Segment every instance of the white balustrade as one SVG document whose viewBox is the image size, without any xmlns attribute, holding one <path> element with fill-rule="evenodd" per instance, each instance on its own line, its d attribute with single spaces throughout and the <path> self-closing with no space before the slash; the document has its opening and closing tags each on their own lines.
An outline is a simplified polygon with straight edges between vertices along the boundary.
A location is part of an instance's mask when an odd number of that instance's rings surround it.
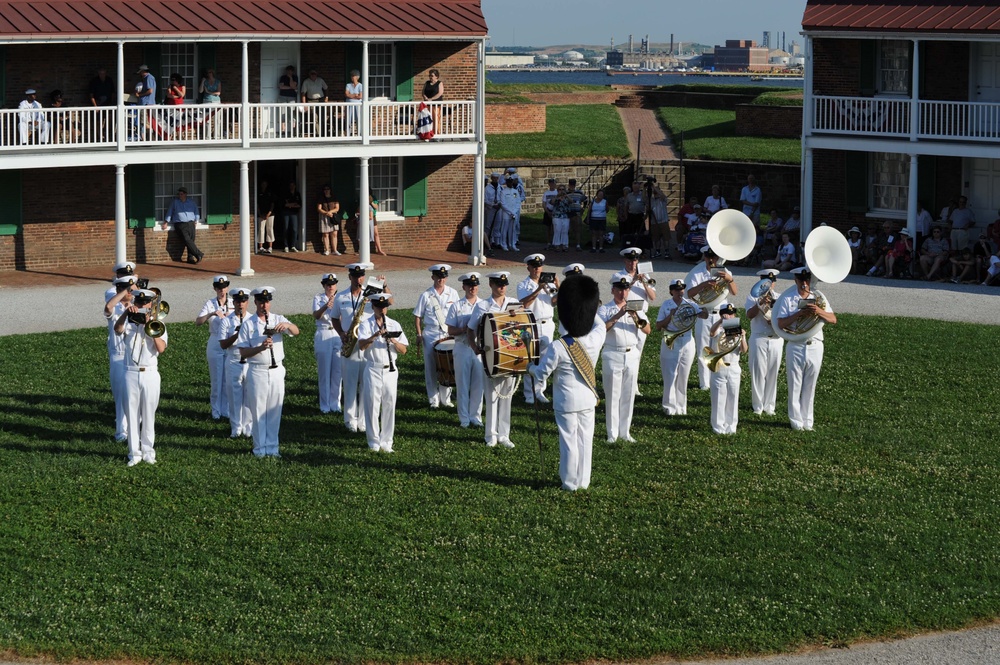
<svg viewBox="0 0 1000 665">
<path fill-rule="evenodd" d="M 973 141 L 997 141 L 1000 137 L 1000 104 L 993 103 L 940 101 L 930 101 L 920 100 L 919 104 L 920 108 L 920 138 L 935 139 L 957 139 Z"/>
<path fill-rule="evenodd" d="M 893 137 L 902 137 L 909 136 L 910 116 L 909 118 L 910 100 L 896 98 L 826 96 L 815 96 L 814 101 L 814 110 L 813 131 L 817 132 L 856 135 L 873 135 Z"/>
</svg>

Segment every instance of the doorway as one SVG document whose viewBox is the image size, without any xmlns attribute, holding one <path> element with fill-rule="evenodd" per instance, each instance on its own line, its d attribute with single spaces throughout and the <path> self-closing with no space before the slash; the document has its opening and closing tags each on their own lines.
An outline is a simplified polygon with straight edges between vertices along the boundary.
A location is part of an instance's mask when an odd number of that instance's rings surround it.
<svg viewBox="0 0 1000 665">
<path fill-rule="evenodd" d="M 275 196 L 274 247 L 277 253 L 285 248 L 284 225 L 282 214 L 284 198 L 290 182 L 295 182 L 303 202 L 303 207 L 300 211 L 297 229 L 297 241 L 295 246 L 301 252 L 305 245 L 305 194 L 302 190 L 301 184 L 304 178 L 304 167 L 300 169 L 300 160 L 275 160 L 271 161 L 254 161 L 254 200 L 253 207 L 255 214 L 258 212 L 257 203 L 263 181 L 268 182 L 268 188 Z M 256 242 L 259 247 L 261 229 L 258 223 L 255 228 Z"/>
</svg>

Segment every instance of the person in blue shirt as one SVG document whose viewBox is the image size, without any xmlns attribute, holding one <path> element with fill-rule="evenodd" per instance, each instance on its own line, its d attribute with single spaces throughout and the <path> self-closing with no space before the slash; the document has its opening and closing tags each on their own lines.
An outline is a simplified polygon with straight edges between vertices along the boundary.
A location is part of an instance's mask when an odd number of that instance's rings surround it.
<svg viewBox="0 0 1000 665">
<path fill-rule="evenodd" d="M 195 243 L 195 225 L 200 218 L 197 204 L 189 198 L 186 188 L 180 187 L 165 216 L 163 228 L 167 230 L 167 225 L 172 223 L 188 253 L 188 262 L 198 264 L 205 254 L 199 250 Z"/>
</svg>

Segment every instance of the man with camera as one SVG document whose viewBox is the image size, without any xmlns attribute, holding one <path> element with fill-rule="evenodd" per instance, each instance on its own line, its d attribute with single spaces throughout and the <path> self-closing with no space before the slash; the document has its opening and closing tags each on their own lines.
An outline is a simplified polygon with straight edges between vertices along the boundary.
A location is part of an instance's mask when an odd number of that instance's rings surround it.
<svg viewBox="0 0 1000 665">
<path fill-rule="evenodd" d="M 607 442 L 614 442 L 621 438 L 628 442 L 634 442 L 630 432 L 641 354 L 639 343 L 641 337 L 650 334 L 649 321 L 643 317 L 642 308 L 644 301 L 627 299 L 633 282 L 626 276 L 622 275 L 611 278 L 613 300 L 598 309 L 597 315 L 605 324 L 606 335 L 601 355 L 602 361 L 602 379 L 606 403 Z"/>
<path fill-rule="evenodd" d="M 581 238 L 583 211 L 588 203 L 588 197 L 582 192 L 576 188 L 577 182 L 573 177 L 567 180 L 567 186 L 566 197 L 569 202 L 569 209 L 570 233 L 576 236 L 576 251 L 582 251 Z"/>
<path fill-rule="evenodd" d="M 557 295 L 559 284 L 558 278 L 554 272 L 542 272 L 546 258 L 543 254 L 535 253 L 525 258 L 528 276 L 517 285 L 517 296 L 522 306 L 534 314 L 539 335 L 538 346 L 538 356 L 544 353 L 554 338 L 555 328 L 553 318 L 554 308 L 557 303 Z M 536 399 L 542 403 L 550 403 L 544 394 L 548 384 L 544 381 L 536 385 L 533 393 L 530 381 L 524 381 L 524 394 L 526 403 L 533 404 Z"/>
</svg>

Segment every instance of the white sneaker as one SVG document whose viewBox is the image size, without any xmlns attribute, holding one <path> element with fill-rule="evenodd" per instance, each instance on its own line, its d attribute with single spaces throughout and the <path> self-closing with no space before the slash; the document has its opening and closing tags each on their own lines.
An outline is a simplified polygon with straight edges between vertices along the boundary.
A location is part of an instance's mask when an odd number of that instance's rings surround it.
<svg viewBox="0 0 1000 665">
<path fill-rule="evenodd" d="M 453 407 L 455 406 L 453 401 L 449 400 L 442 402 L 443 407 Z"/>
<path fill-rule="evenodd" d="M 500 438 L 500 444 L 504 447 L 509 449 L 513 449 L 516 445 L 508 438 Z"/>
<path fill-rule="evenodd" d="M 551 402 L 550 401 L 544 394 L 538 394 L 536 400 L 537 398 L 537 401 L 543 404 L 547 404 Z"/>
<path fill-rule="evenodd" d="M 497 441 L 496 440 L 486 441 L 486 446 L 491 448 L 496 447 L 497 443 Z"/>
<path fill-rule="evenodd" d="M 142 462 L 142 458 L 133 458 L 127 462 L 127 467 L 133 467 L 137 465 Z"/>
<path fill-rule="evenodd" d="M 288 253 L 289 251 L 289 247 L 285 246 L 283 251 L 285 252 L 283 253 Z"/>
</svg>

